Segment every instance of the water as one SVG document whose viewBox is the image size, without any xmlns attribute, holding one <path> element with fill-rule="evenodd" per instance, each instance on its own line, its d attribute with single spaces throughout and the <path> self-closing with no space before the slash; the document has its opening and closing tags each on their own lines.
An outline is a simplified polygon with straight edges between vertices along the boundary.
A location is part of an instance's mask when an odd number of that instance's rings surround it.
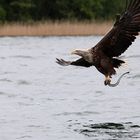
<svg viewBox="0 0 140 140">
<path fill-rule="evenodd" d="M 0 139 L 5 140 L 65 140 L 129 140 L 140 139 L 140 85 L 140 43 L 139 39 L 122 55 L 121 59 L 127 60 L 127 65 L 120 68 L 117 72 L 118 74 L 113 79 L 114 83 L 123 72 L 130 71 L 130 74 L 125 76 L 121 81 L 120 85 L 115 88 L 105 87 L 103 83 L 105 77 L 97 71 L 94 67 L 88 68 L 76 67 L 72 66 L 66 67 L 59 66 L 55 62 L 56 57 L 68 60 L 74 60 L 78 58 L 77 56 L 72 56 L 69 54 L 73 49 L 84 48 L 89 48 L 95 45 L 102 37 L 87 36 L 89 37 L 13 37 L 15 38 L 7 37 L 0 38 L 0 119 Z"/>
</svg>

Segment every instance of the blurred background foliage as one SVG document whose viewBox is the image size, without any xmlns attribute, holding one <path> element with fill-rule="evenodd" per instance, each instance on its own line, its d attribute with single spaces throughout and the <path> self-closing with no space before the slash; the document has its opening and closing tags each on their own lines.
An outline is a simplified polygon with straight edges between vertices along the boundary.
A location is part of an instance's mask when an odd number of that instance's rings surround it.
<svg viewBox="0 0 140 140">
<path fill-rule="evenodd" d="M 61 20 L 77 21 L 81 21 L 85 20 L 89 21 L 100 20 L 109 20 L 113 18 L 114 18 L 117 13 L 121 13 L 125 7 L 126 1 L 127 0 L 0 0 L 0 22 L 24 22 L 45 21 L 47 20 L 52 21 Z"/>
</svg>

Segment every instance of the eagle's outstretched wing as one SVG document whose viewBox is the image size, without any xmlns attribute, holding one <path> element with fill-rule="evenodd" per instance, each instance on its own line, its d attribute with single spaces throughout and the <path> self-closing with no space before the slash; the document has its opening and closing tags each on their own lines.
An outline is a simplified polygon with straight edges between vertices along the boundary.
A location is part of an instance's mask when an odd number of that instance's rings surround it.
<svg viewBox="0 0 140 140">
<path fill-rule="evenodd" d="M 89 63 L 82 58 L 79 59 L 75 61 L 64 61 L 66 60 L 56 58 L 56 63 L 57 63 L 63 66 L 74 65 L 78 66 L 89 67 L 93 65 Z"/>
<path fill-rule="evenodd" d="M 128 47 L 133 43 L 136 38 L 137 35 L 139 35 L 140 29 L 140 0 L 131 0 L 131 1 L 123 14 L 118 18 L 117 18 L 115 23 L 113 27 L 97 45 L 93 48 L 91 49 L 101 50 L 106 55 L 109 57 L 116 57 L 120 55 L 124 52 L 125 52 Z"/>
</svg>

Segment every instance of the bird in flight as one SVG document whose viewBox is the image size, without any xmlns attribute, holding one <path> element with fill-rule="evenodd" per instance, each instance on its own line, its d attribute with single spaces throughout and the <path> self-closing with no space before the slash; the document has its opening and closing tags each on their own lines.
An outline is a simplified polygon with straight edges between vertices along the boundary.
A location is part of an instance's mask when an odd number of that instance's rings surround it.
<svg viewBox="0 0 140 140">
<path fill-rule="evenodd" d="M 89 49 L 85 50 L 76 50 L 71 53 L 81 57 L 80 59 L 73 61 L 64 61 L 66 60 L 56 58 L 56 62 L 61 65 L 64 66 L 72 65 L 79 66 L 88 67 L 95 66 L 97 70 L 105 76 L 105 79 L 104 84 L 110 86 L 116 86 L 119 84 L 120 80 L 124 75 L 128 73 L 128 72 L 123 74 L 118 80 L 115 84 L 111 84 L 111 80 L 112 76 L 116 74 L 116 72 L 115 68 L 119 68 L 123 63 L 126 63 L 122 60 L 118 59 L 118 57 L 128 49 L 128 47 L 132 45 L 136 38 L 139 34 L 140 30 L 140 0 L 131 0 L 122 14 L 116 16 L 116 20 L 113 27 L 112 28 L 95 46 Z"/>
</svg>

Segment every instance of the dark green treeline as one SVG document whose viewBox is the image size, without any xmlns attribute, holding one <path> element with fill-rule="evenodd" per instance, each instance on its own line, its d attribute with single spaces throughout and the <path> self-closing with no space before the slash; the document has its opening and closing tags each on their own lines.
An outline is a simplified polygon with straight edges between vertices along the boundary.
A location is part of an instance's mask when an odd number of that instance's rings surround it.
<svg viewBox="0 0 140 140">
<path fill-rule="evenodd" d="M 116 13 L 122 12 L 125 7 L 126 0 L 0 0 L 0 22 L 25 22 L 36 21 L 53 20 L 51 21 L 60 20 L 106 20 L 110 19 L 114 17 Z"/>
</svg>

